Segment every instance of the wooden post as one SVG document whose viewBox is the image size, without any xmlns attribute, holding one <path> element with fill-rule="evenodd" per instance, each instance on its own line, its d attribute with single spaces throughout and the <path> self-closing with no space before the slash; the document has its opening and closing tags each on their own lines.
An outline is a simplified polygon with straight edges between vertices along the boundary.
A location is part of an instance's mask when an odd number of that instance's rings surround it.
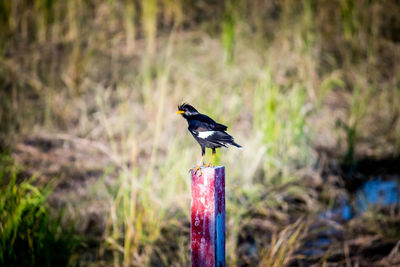
<svg viewBox="0 0 400 267">
<path fill-rule="evenodd" d="M 191 202 L 191 267 L 225 267 L 225 167 L 206 167 L 195 173 L 191 171 L 191 193 L 192 197 Z"/>
</svg>

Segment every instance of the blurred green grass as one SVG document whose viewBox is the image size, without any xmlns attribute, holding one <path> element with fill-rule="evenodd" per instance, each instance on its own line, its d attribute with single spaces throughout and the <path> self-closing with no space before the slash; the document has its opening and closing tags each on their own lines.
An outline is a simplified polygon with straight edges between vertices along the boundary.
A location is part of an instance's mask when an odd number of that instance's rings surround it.
<svg viewBox="0 0 400 267">
<path fill-rule="evenodd" d="M 73 0 L 1 1 L 0 5 L 0 100 L 1 138 L 11 146 L 24 137 L 42 133 L 63 133 L 104 144 L 112 167 L 104 173 L 114 178 L 113 183 L 101 187 L 109 202 L 109 213 L 105 216 L 106 226 L 100 255 L 106 255 L 111 250 L 113 265 L 138 266 L 155 264 L 184 265 L 188 262 L 188 237 L 176 237 L 177 248 L 160 250 L 166 236 L 176 228 L 185 228 L 189 219 L 189 180 L 187 171 L 198 159 L 200 148 L 186 132 L 186 122 L 175 115 L 176 105 L 185 101 L 229 127 L 229 131 L 244 148 L 243 152 L 224 150 L 218 152 L 217 163 L 227 166 L 227 226 L 230 232 L 227 242 L 228 264 L 239 263 L 237 252 L 242 220 L 249 219 L 248 208 L 254 205 L 264 215 L 269 209 L 288 210 L 289 201 L 281 196 L 280 188 L 290 184 L 290 195 L 307 199 L 309 192 L 300 182 L 299 170 L 312 167 L 316 160 L 314 146 L 326 145 L 347 162 L 354 162 L 358 154 L 379 145 L 386 147 L 382 153 L 400 153 L 400 99 L 399 6 L 396 1 L 339 0 L 333 1 L 245 1 L 239 0 L 215 1 L 127 1 Z M 260 248 L 259 255 L 261 261 L 281 263 L 286 254 L 262 253 Z M 320 207 L 311 199 L 303 212 L 312 211 Z M 386 141 L 365 147 L 372 136 Z M 301 230 L 290 231 L 297 238 Z M 277 227 L 283 237 L 288 232 Z"/>
<path fill-rule="evenodd" d="M 12 158 L 7 154 L 2 154 L 0 157 L 0 166 L 2 166 L 0 174 L 0 262 L 1 266 L 67 266 L 75 249 L 78 245 L 78 241 L 74 234 L 73 226 L 61 226 L 61 213 L 55 218 L 50 216 L 50 208 L 47 202 L 47 198 L 51 191 L 50 186 L 40 189 L 34 185 L 35 177 L 31 177 L 22 181 L 17 181 L 17 179 L 22 180 L 21 176 L 23 175 L 20 167 L 14 163 Z"/>
</svg>

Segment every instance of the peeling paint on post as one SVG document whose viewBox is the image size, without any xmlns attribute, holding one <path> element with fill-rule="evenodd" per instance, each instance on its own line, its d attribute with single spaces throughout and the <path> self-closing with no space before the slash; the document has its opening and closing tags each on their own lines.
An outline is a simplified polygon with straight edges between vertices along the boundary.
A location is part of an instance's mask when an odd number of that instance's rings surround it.
<svg viewBox="0 0 400 267">
<path fill-rule="evenodd" d="M 191 177 L 191 190 L 192 194 L 191 209 L 191 267 L 207 267 L 211 266 L 218 267 L 225 267 L 225 171 L 224 167 L 208 167 L 201 169 L 201 175 L 200 172 L 194 173 L 192 170 Z"/>
</svg>

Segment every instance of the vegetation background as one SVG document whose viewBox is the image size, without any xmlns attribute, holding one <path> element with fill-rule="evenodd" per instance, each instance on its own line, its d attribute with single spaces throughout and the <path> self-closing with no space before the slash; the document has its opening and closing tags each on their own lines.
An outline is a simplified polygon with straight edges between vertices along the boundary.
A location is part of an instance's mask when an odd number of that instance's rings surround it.
<svg viewBox="0 0 400 267">
<path fill-rule="evenodd" d="M 400 119 L 400 2 L 396 0 L 229 0 L 221 1 L 203 0 L 69 0 L 0 0 L 0 134 L 1 166 L 0 264 L 10 266 L 175 266 L 189 266 L 190 181 L 188 171 L 198 160 L 201 150 L 186 130 L 186 122 L 175 114 L 178 103 L 187 102 L 229 127 L 229 131 L 243 147 L 244 151 L 224 150 L 217 153 L 217 163 L 226 166 L 227 178 L 227 266 L 310 266 L 362 266 L 399 264 L 400 211 L 398 203 L 385 208 L 376 207 L 345 222 L 319 215 L 344 201 L 354 203 L 354 192 L 365 181 L 374 177 L 399 180 Z M 329 238 L 321 243 L 320 234 L 329 230 Z"/>
</svg>

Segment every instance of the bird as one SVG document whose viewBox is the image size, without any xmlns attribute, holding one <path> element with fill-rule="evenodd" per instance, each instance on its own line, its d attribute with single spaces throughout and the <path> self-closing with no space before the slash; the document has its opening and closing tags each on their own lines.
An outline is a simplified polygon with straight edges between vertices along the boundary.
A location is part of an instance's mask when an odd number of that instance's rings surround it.
<svg viewBox="0 0 400 267">
<path fill-rule="evenodd" d="M 186 103 L 182 103 L 184 104 L 178 105 L 178 111 L 175 113 L 182 115 L 182 117 L 186 119 L 188 123 L 188 129 L 195 139 L 199 144 L 201 148 L 202 157 L 197 167 L 193 168 L 194 172 L 201 171 L 201 165 L 205 166 L 212 167 L 217 148 L 230 146 L 234 146 L 239 149 L 243 147 L 235 142 L 233 137 L 225 131 L 229 128 L 222 124 L 216 122 L 212 119 L 206 115 L 200 113 L 192 106 Z M 210 165 L 205 165 L 204 162 L 205 151 L 206 147 L 212 149 L 212 156 Z"/>
</svg>

